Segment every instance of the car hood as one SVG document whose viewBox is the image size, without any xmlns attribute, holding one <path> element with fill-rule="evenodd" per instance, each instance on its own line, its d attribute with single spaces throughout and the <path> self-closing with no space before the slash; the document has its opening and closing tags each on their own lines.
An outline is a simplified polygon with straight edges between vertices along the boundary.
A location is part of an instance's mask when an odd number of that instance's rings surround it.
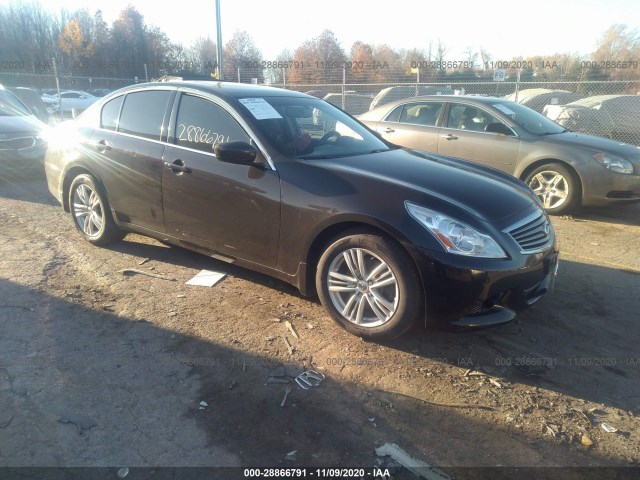
<svg viewBox="0 0 640 480">
<path fill-rule="evenodd" d="M 34 116 L 30 115 L 28 116 L 0 116 L 0 137 L 5 134 L 18 133 L 23 133 L 27 132 L 32 133 L 41 131 L 46 126 Z"/>
<path fill-rule="evenodd" d="M 550 143 L 555 143 L 574 146 L 580 148 L 587 148 L 596 151 L 604 151 L 619 155 L 640 155 L 640 148 L 632 145 L 601 137 L 574 132 L 565 132 L 559 134 L 542 136 L 541 138 Z"/>
<path fill-rule="evenodd" d="M 480 167 L 465 161 L 437 155 L 419 154 L 403 149 L 395 149 L 390 151 L 373 154 L 327 160 L 323 162 L 328 167 L 352 174 L 374 177 L 378 180 L 401 184 L 413 190 L 449 203 L 481 220 L 491 222 L 508 217 L 530 207 L 535 201 L 533 195 L 526 185 L 512 177 L 487 167 Z"/>
</svg>

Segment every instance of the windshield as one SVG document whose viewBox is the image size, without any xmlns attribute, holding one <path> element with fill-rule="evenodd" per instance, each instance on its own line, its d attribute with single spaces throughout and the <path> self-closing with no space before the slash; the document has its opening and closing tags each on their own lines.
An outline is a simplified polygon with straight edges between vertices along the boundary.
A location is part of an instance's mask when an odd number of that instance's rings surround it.
<svg viewBox="0 0 640 480">
<path fill-rule="evenodd" d="M 19 99 L 9 92 L 5 90 L 0 90 L 0 116 L 28 116 L 32 114 L 29 110 Z"/>
<path fill-rule="evenodd" d="M 387 144 L 346 114 L 328 103 L 319 99 L 292 97 L 267 97 L 265 98 L 247 98 L 239 99 L 240 103 L 250 112 L 258 129 L 280 153 L 289 157 L 305 159 L 334 158 L 365 154 L 391 150 Z"/>
<path fill-rule="evenodd" d="M 537 135 L 548 135 L 562 133 L 565 129 L 541 114 L 523 105 L 514 102 L 506 101 L 500 101 L 491 105 L 508 117 L 516 124 L 528 132 Z"/>
</svg>

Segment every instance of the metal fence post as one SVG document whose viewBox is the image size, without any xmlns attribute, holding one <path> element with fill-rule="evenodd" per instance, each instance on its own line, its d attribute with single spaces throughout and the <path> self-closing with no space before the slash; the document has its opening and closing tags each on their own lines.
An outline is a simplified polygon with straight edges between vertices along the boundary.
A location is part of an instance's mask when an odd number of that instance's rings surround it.
<svg viewBox="0 0 640 480">
<path fill-rule="evenodd" d="M 515 90 L 515 94 L 514 101 L 516 102 L 518 101 L 518 97 L 520 80 L 520 76 L 521 68 L 518 68 L 517 70 L 516 83 Z"/>
<path fill-rule="evenodd" d="M 345 107 L 345 94 L 346 74 L 346 65 L 343 65 L 342 85 L 342 98 L 341 107 L 344 111 Z"/>
</svg>

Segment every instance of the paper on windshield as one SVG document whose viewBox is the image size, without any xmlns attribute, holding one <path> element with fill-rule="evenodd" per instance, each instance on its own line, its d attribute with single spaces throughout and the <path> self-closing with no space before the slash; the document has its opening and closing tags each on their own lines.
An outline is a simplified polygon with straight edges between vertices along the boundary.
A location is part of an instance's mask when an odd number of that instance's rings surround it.
<svg viewBox="0 0 640 480">
<path fill-rule="evenodd" d="M 268 119 L 275 119 L 282 118 L 280 114 L 263 98 L 244 98 L 239 100 L 250 112 L 257 120 Z"/>
<path fill-rule="evenodd" d="M 499 110 L 503 113 L 507 115 L 515 115 L 516 113 L 511 110 L 507 107 L 501 104 L 494 104 L 493 107 Z"/>
</svg>

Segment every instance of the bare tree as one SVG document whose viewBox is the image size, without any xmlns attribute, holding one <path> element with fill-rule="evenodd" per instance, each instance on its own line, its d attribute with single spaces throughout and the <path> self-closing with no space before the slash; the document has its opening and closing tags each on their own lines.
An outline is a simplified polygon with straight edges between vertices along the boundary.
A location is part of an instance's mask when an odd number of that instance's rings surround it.
<svg viewBox="0 0 640 480">
<path fill-rule="evenodd" d="M 367 83 L 373 81 L 373 71 L 372 67 L 374 62 L 373 49 L 371 45 L 359 41 L 355 41 L 351 48 L 351 59 L 352 67 L 349 72 L 351 81 L 358 83 Z"/>
<path fill-rule="evenodd" d="M 482 65 L 483 70 L 488 70 L 491 68 L 489 62 L 492 62 L 491 61 L 493 57 L 492 56 L 485 48 L 481 47 L 479 51 L 479 54 Z"/>
<path fill-rule="evenodd" d="M 293 54 L 287 49 L 283 49 L 274 60 L 269 61 L 277 65 L 268 67 L 265 72 L 265 83 L 271 83 L 280 84 L 287 83 L 290 73 L 295 67 L 293 63 Z"/>
<path fill-rule="evenodd" d="M 198 37 L 189 48 L 185 50 L 182 57 L 190 69 L 197 73 L 209 75 L 216 72 L 217 50 L 216 43 L 209 37 Z"/>
<path fill-rule="evenodd" d="M 262 54 L 255 44 L 248 32 L 237 30 L 229 41 L 225 44 L 223 52 L 223 62 L 224 78 L 227 80 L 234 80 L 238 78 L 238 69 L 240 69 L 240 81 L 248 81 L 252 78 L 257 78 L 258 82 L 262 83 L 264 76 L 261 64 L 262 58 Z"/>
<path fill-rule="evenodd" d="M 592 60 L 603 66 L 602 73 L 608 77 L 619 80 L 625 79 L 636 79 L 640 78 L 640 70 L 631 68 L 618 68 L 618 65 L 622 66 L 623 62 L 636 61 L 640 58 L 640 34 L 638 29 L 631 29 L 626 25 L 618 24 L 614 24 L 604 32 L 595 51 L 592 55 Z"/>
<path fill-rule="evenodd" d="M 347 58 L 338 41 L 333 32 L 329 30 L 324 30 L 320 35 L 305 42 L 294 51 L 294 59 L 300 67 L 290 72 L 290 78 L 293 83 L 307 84 L 326 83 L 337 83 L 341 81 L 343 72 L 342 67 Z"/>
<path fill-rule="evenodd" d="M 435 58 L 436 63 L 441 65 L 446 59 L 446 55 L 449 51 L 447 47 L 442 43 L 440 39 L 439 38 L 436 51 Z"/>
<path fill-rule="evenodd" d="M 475 50 L 471 47 L 467 47 L 467 48 L 464 53 L 465 55 L 465 59 L 464 59 L 469 65 L 469 69 L 474 69 L 476 62 L 478 58 L 478 53 L 474 51 Z"/>
</svg>

